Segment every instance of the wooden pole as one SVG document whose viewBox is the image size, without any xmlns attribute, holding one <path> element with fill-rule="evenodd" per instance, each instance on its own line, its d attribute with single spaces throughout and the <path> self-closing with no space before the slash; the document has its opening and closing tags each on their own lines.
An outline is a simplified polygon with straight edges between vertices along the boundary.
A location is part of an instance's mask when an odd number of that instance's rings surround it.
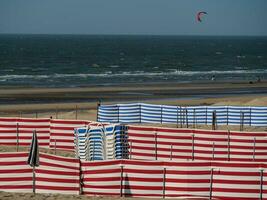
<svg viewBox="0 0 267 200">
<path fill-rule="evenodd" d="M 120 184 L 120 197 L 124 196 L 123 195 L 123 166 L 121 166 L 121 171 Z"/>
<path fill-rule="evenodd" d="M 35 167 L 34 165 L 32 169 L 33 175 L 33 180 L 32 178 L 33 182 L 33 186 L 32 184 L 33 190 L 34 195 L 36 192 L 36 178 Z"/>
<path fill-rule="evenodd" d="M 210 181 L 210 190 L 209 199 L 212 200 L 212 196 L 213 184 L 213 170 L 215 169 L 211 168 L 211 172 Z"/>
<path fill-rule="evenodd" d="M 192 136 L 192 157 L 191 155 L 192 158 L 192 162 L 194 159 L 194 133 Z"/>
<path fill-rule="evenodd" d="M 260 198 L 258 199 L 262 200 L 263 198 L 263 186 L 264 182 L 263 181 L 264 169 L 260 169 Z"/>
<path fill-rule="evenodd" d="M 16 123 L 16 150 L 18 153 L 19 147 L 19 123 Z"/>
<path fill-rule="evenodd" d="M 216 111 L 214 110 L 212 114 L 212 130 L 216 130 Z"/>
<path fill-rule="evenodd" d="M 240 112 L 240 131 L 243 131 L 244 121 L 244 112 Z"/>
<path fill-rule="evenodd" d="M 36 120 L 38 117 L 38 112 L 36 111 L 35 115 L 36 113 Z"/>
<path fill-rule="evenodd" d="M 165 199 L 165 195 L 166 185 L 166 168 L 164 168 L 163 171 L 163 185 L 162 198 Z"/>
<path fill-rule="evenodd" d="M 170 152 L 170 160 L 172 160 L 173 154 L 173 145 L 171 145 Z"/>
<path fill-rule="evenodd" d="M 79 187 L 80 191 L 79 189 L 79 195 L 82 195 L 83 193 L 84 178 L 84 175 L 82 173 L 81 161 L 79 158 Z"/>
</svg>

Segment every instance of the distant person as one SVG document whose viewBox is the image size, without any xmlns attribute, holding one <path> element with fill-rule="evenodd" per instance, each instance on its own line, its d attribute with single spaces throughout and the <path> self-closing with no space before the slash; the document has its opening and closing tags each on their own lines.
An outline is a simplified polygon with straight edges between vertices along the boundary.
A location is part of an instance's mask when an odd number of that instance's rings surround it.
<svg viewBox="0 0 267 200">
<path fill-rule="evenodd" d="M 215 75 L 212 75 L 211 80 L 214 81 L 215 81 Z"/>
<path fill-rule="evenodd" d="M 257 82 L 261 82 L 261 80 L 259 76 L 257 79 Z"/>
</svg>

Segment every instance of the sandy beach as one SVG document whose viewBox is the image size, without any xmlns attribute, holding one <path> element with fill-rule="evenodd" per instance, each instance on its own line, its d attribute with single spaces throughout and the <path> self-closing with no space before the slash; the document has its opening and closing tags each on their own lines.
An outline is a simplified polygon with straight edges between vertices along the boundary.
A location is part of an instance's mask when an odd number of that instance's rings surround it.
<svg viewBox="0 0 267 200">
<path fill-rule="evenodd" d="M 49 117 L 65 119 L 76 119 L 96 120 L 97 104 L 100 99 L 103 104 L 117 103 L 142 102 L 169 105 L 228 105 L 251 106 L 267 106 L 267 82 L 250 84 L 248 83 L 222 83 L 180 84 L 150 84 L 143 86 L 141 84 L 137 86 L 133 85 L 117 86 L 98 86 L 82 88 L 15 88 L 11 87 L 7 88 L 0 88 L 0 117 L 10 116 L 15 117 L 33 117 L 44 118 Z M 38 200 L 47 199 L 103 199 L 107 200 L 112 199 L 118 199 L 118 197 L 89 197 L 72 195 L 50 194 L 38 194 L 12 193 L 0 192 L 0 199 L 34 199 Z M 267 127 L 245 127 L 245 131 L 267 131 Z M 8 152 L 15 151 L 15 147 L 0 146 L 0 152 Z M 219 126 L 218 129 L 222 129 L 239 130 L 239 126 Z M 56 154 L 73 158 L 74 154 L 62 151 Z M 41 149 L 41 152 L 49 153 L 53 154 L 55 152 L 49 150 Z M 198 126 L 199 129 L 212 129 L 208 126 Z M 21 147 L 18 151 L 27 151 L 29 148 Z M 175 125 L 159 125 L 156 126 L 162 126 L 175 127 Z"/>
<path fill-rule="evenodd" d="M 24 200 L 115 200 L 113 199 L 128 200 L 132 199 L 134 198 L 127 198 L 110 196 L 100 197 L 93 197 L 74 195 L 53 194 L 35 194 L 35 195 L 32 193 L 15 193 L 1 192 L 0 190 L 0 199 L 11 200 L 15 199 Z M 158 199 L 156 198 L 136 198 L 134 199 L 142 200 L 149 200 Z"/>
<path fill-rule="evenodd" d="M 119 86 L 96 86 L 80 88 L 28 88 L 0 87 L 0 116 L 40 117 L 49 117 L 67 119 L 75 119 L 77 110 L 77 118 L 95 121 L 97 104 L 100 100 L 102 104 L 137 102 L 142 102 L 167 105 L 222 105 L 267 106 L 267 82 L 263 81 L 258 83 L 235 82 L 231 83 L 217 83 L 217 82 L 193 84 L 182 83 L 148 84 L 144 85 L 140 84 L 130 84 Z"/>
</svg>

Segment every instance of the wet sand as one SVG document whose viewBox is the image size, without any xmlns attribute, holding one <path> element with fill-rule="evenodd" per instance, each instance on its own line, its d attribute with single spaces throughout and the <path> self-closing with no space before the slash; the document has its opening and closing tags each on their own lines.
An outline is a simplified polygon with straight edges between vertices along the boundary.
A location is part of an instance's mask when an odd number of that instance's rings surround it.
<svg viewBox="0 0 267 200">
<path fill-rule="evenodd" d="M 197 83 L 192 84 L 186 83 L 138 84 L 131 84 L 116 86 L 97 86 L 74 88 L 28 88 L 0 87 L 0 104 L 12 104 L 53 103 L 77 103 L 96 102 L 100 100 L 105 103 L 108 102 L 117 102 L 149 100 L 180 99 L 180 100 L 184 99 L 188 100 L 193 99 L 227 97 L 238 96 L 267 95 L 267 82 L 262 82 L 250 84 L 246 82 L 223 83 L 215 82 L 210 82 L 208 83 Z"/>
</svg>

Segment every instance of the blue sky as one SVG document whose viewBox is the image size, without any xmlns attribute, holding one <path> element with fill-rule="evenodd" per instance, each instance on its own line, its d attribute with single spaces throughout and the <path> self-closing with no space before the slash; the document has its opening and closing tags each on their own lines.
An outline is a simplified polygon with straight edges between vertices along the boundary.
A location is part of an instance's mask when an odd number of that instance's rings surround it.
<svg viewBox="0 0 267 200">
<path fill-rule="evenodd" d="M 262 35 L 267 36 L 267 0 L 0 0 L 0 33 L 26 33 L 49 34 L 142 34 L 165 35 Z M 202 23 L 196 21 L 195 16 L 198 11 L 205 11 L 209 14 L 205 16 Z"/>
</svg>

